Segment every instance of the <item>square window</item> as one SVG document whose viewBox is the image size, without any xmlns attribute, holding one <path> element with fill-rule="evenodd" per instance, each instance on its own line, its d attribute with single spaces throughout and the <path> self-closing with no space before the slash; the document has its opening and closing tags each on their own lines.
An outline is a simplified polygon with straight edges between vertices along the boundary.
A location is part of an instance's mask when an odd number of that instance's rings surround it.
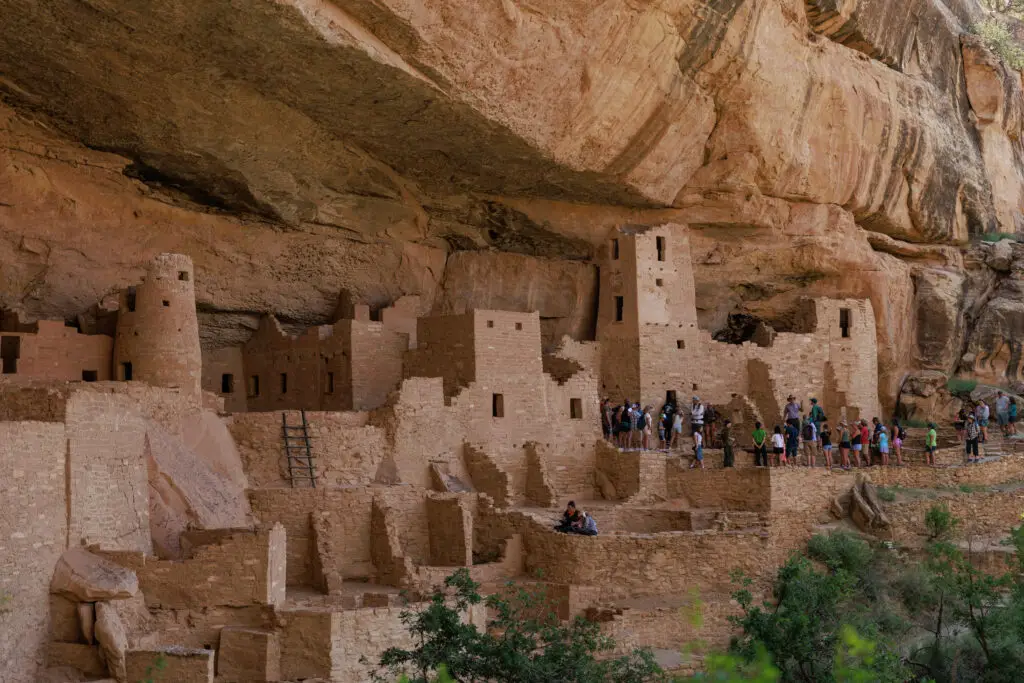
<svg viewBox="0 0 1024 683">
<path fill-rule="evenodd" d="M 190 281 L 190 275 L 188 271 L 178 271 L 178 281 Z"/>
<path fill-rule="evenodd" d="M 495 417 L 500 418 L 504 417 L 503 394 L 493 394 L 492 399 L 492 416 Z"/>
<path fill-rule="evenodd" d="M 162 304 L 164 307 L 169 307 L 169 300 L 164 300 L 163 299 Z"/>
<path fill-rule="evenodd" d="M 89 382 L 94 382 L 98 380 L 98 371 L 94 370 L 82 370 L 82 381 Z"/>
<path fill-rule="evenodd" d="M 614 296 L 615 304 L 615 321 L 619 322 L 623 321 L 624 307 L 624 297 L 620 296 Z"/>
<path fill-rule="evenodd" d="M 488 320 L 487 323 L 487 327 L 489 328 L 493 328 L 494 326 L 494 321 L 492 320 Z"/>
<path fill-rule="evenodd" d="M 222 374 L 221 389 L 221 393 L 226 394 L 230 394 L 234 392 L 234 381 L 233 374 L 227 373 Z"/>
<path fill-rule="evenodd" d="M 520 331 L 524 328 L 523 327 L 522 323 L 517 322 L 516 324 L 515 322 L 515 329 L 519 331 Z"/>
<path fill-rule="evenodd" d="M 582 399 L 578 398 L 570 398 L 570 419 L 582 419 L 583 415 L 582 404 Z"/>
<path fill-rule="evenodd" d="M 657 287 L 662 287 L 663 285 L 663 280 L 660 278 L 659 278 L 655 280 L 655 283 Z"/>
<path fill-rule="evenodd" d="M 685 341 L 683 340 L 677 340 L 677 349 L 685 349 Z"/>
</svg>

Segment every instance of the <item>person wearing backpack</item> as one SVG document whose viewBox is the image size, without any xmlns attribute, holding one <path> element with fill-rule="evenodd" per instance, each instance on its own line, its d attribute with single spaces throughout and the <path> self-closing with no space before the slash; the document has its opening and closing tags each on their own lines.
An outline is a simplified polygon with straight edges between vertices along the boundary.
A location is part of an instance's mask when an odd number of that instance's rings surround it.
<svg viewBox="0 0 1024 683">
<path fill-rule="evenodd" d="M 896 465 L 901 466 L 903 465 L 901 457 L 902 451 L 902 447 L 906 434 L 905 430 L 900 423 L 898 419 L 893 419 L 892 440 L 891 444 L 893 453 L 896 459 Z"/>
<path fill-rule="evenodd" d="M 818 403 L 817 398 L 811 398 L 810 401 L 812 405 L 809 415 L 810 419 L 814 422 L 816 430 L 820 432 L 821 429 L 821 425 L 827 418 L 822 407 Z"/>
<path fill-rule="evenodd" d="M 815 464 L 817 449 L 817 427 L 814 421 L 808 416 L 804 421 L 803 427 L 801 431 L 801 435 L 803 446 L 803 451 L 806 465 L 813 468 Z"/>
</svg>

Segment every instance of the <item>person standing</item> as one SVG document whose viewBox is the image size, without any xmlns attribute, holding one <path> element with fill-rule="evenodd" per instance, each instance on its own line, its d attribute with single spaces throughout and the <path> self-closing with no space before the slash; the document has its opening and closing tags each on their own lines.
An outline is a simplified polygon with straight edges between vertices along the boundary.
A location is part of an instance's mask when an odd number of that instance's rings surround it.
<svg viewBox="0 0 1024 683">
<path fill-rule="evenodd" d="M 642 444 L 642 449 L 646 451 L 651 449 L 651 439 L 653 432 L 653 425 L 654 419 L 651 414 L 652 406 L 646 406 L 641 416 Z"/>
<path fill-rule="evenodd" d="M 809 415 L 810 419 L 814 422 L 816 430 L 820 432 L 822 423 L 827 419 L 823 409 L 818 403 L 817 398 L 812 398 L 810 399 L 812 406 Z"/>
<path fill-rule="evenodd" d="M 613 417 L 613 411 L 609 398 L 604 398 L 601 402 L 600 410 L 603 434 L 606 440 L 612 441 L 613 429 L 612 423 Z"/>
<path fill-rule="evenodd" d="M 639 404 L 634 404 L 629 410 L 629 426 L 630 430 L 628 439 L 629 449 L 633 450 L 634 439 L 639 441 L 641 436 L 639 432 L 639 425 L 641 416 L 641 412 L 639 408 Z"/>
<path fill-rule="evenodd" d="M 724 461 L 723 466 L 727 468 L 734 468 L 734 451 L 735 439 L 732 433 L 732 425 L 731 420 L 727 418 L 723 422 L 722 430 L 720 435 L 722 440 L 724 452 Z"/>
<path fill-rule="evenodd" d="M 806 465 L 813 468 L 816 464 L 816 458 L 818 434 L 815 422 L 808 416 L 804 421 L 802 432 L 803 451 Z"/>
<path fill-rule="evenodd" d="M 844 420 L 839 423 L 839 447 L 841 459 L 841 466 L 845 471 L 850 469 L 849 455 L 852 445 L 850 432 L 848 425 Z"/>
<path fill-rule="evenodd" d="M 854 459 L 858 468 L 863 466 L 862 463 L 861 456 L 863 449 L 863 434 L 860 423 L 858 421 L 854 421 L 851 429 L 852 435 L 852 448 L 854 455 Z"/>
<path fill-rule="evenodd" d="M 799 429 L 800 425 L 800 417 L 802 413 L 802 404 L 797 402 L 795 396 L 791 394 L 787 398 L 787 403 L 784 408 L 783 415 L 785 423 L 793 426 Z"/>
<path fill-rule="evenodd" d="M 676 448 L 677 443 L 681 436 L 683 429 L 683 413 L 678 411 L 674 413 L 673 418 L 671 440 L 668 448 L 672 449 Z"/>
<path fill-rule="evenodd" d="M 618 424 L 619 434 L 619 447 L 623 449 L 627 449 L 630 441 L 631 431 L 631 422 L 630 417 L 631 407 L 627 399 L 619 409 L 619 420 Z"/>
<path fill-rule="evenodd" d="M 975 415 L 978 427 L 980 428 L 981 436 L 981 443 L 987 443 L 987 432 L 990 416 L 990 408 L 986 402 L 984 400 L 979 401 L 975 409 Z"/>
<path fill-rule="evenodd" d="M 1009 433 L 1009 412 L 1010 404 L 1009 397 L 1005 395 L 1002 391 L 998 391 L 995 406 L 997 422 L 1003 435 L 1008 437 Z"/>
<path fill-rule="evenodd" d="M 699 430 L 703 433 L 705 417 L 705 408 L 698 396 L 693 396 L 690 413 L 691 423 L 691 432 Z"/>
<path fill-rule="evenodd" d="M 709 448 L 714 448 L 716 425 L 718 419 L 718 415 L 714 405 L 709 403 L 705 405 L 704 425 L 705 424 L 704 434 Z"/>
<path fill-rule="evenodd" d="M 878 451 L 882 466 L 889 466 L 889 438 L 885 425 L 879 427 L 877 442 Z"/>
<path fill-rule="evenodd" d="M 787 463 L 792 466 L 797 464 L 799 445 L 799 430 L 797 426 L 790 423 L 786 425 L 786 455 Z"/>
<path fill-rule="evenodd" d="M 895 456 L 897 466 L 902 466 L 902 447 L 906 434 L 905 430 L 897 419 L 894 418 L 892 432 L 892 451 Z"/>
<path fill-rule="evenodd" d="M 691 470 L 699 464 L 700 468 L 704 470 L 703 447 L 703 436 L 701 431 L 695 428 L 692 435 L 694 446 L 693 446 L 695 460 L 689 465 Z"/>
<path fill-rule="evenodd" d="M 781 427 L 776 425 L 772 436 L 773 452 L 775 464 L 778 467 L 786 464 L 786 458 L 784 444 L 784 439 Z"/>
<path fill-rule="evenodd" d="M 980 460 L 979 451 L 979 439 L 981 435 L 981 429 L 974 414 L 967 415 L 967 421 L 965 429 L 965 453 L 967 457 L 967 463 L 974 463 Z"/>
<path fill-rule="evenodd" d="M 820 426 L 819 437 L 822 451 L 827 469 L 831 471 L 833 467 L 832 454 L 832 430 L 827 421 L 823 421 Z"/>
<path fill-rule="evenodd" d="M 966 406 L 962 405 L 958 412 L 954 423 L 954 427 L 957 434 L 958 440 L 963 441 L 965 436 L 965 429 L 967 420 L 968 410 Z"/>
<path fill-rule="evenodd" d="M 1009 413 L 1008 417 L 1009 421 L 1009 431 L 1010 435 L 1017 435 L 1017 430 L 1016 426 L 1018 415 L 1018 406 L 1016 397 L 1010 397 Z"/>
<path fill-rule="evenodd" d="M 933 423 L 928 423 L 928 431 L 926 437 L 925 451 L 926 453 L 926 464 L 935 467 L 935 456 L 937 449 L 937 434 L 936 425 Z"/>
<path fill-rule="evenodd" d="M 869 467 L 873 465 L 871 451 L 871 433 L 866 419 L 862 419 L 860 422 L 860 427 L 862 450 L 864 457 L 865 466 Z"/>
<path fill-rule="evenodd" d="M 755 466 L 760 467 L 764 467 L 768 466 L 767 451 L 767 440 L 768 436 L 766 431 L 763 427 L 761 422 L 757 421 L 755 424 L 755 428 L 752 434 L 752 438 L 755 451 Z"/>
</svg>

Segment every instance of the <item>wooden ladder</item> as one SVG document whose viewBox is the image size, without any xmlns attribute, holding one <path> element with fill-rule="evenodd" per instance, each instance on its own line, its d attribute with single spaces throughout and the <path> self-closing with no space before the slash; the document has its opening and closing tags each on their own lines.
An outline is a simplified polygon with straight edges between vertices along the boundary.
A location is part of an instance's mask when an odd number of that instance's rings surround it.
<svg viewBox="0 0 1024 683">
<path fill-rule="evenodd" d="M 285 455 L 287 462 L 290 482 L 292 487 L 296 488 L 296 481 L 303 482 L 308 482 L 308 486 L 315 488 L 316 479 L 307 420 L 305 411 L 301 410 L 301 425 L 288 425 L 287 420 L 287 414 L 282 411 L 282 429 Z"/>
</svg>

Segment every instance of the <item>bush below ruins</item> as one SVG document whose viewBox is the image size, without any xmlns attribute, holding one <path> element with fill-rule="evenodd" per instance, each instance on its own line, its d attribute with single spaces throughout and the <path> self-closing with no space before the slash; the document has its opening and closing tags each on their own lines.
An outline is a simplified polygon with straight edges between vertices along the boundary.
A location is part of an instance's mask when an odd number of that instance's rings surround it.
<svg viewBox="0 0 1024 683">
<path fill-rule="evenodd" d="M 553 612 L 544 592 L 509 588 L 508 593 L 481 597 L 478 584 L 471 579 L 467 570 L 460 569 L 446 579 L 444 588 L 435 589 L 422 609 L 404 611 L 401 617 L 415 642 L 412 649 L 391 648 L 384 652 L 379 662 L 381 670 L 374 680 L 383 681 L 403 680 L 412 683 L 433 683 L 447 681 L 462 683 L 485 682 L 548 683 L 555 681 L 582 683 L 640 683 L 664 679 L 649 650 L 636 650 L 622 657 L 604 657 L 616 646 L 612 639 L 602 634 L 597 624 L 579 617 L 565 625 Z M 490 615 L 485 629 L 480 629 L 465 616 L 478 605 L 485 605 Z"/>
<path fill-rule="evenodd" d="M 1007 571 L 988 573 L 978 568 L 980 558 L 955 541 L 958 521 L 940 504 L 926 513 L 927 541 L 923 548 L 911 551 L 871 543 L 843 532 L 811 538 L 806 553 L 792 557 L 776 574 L 769 601 L 755 602 L 748 579 L 737 577 L 742 587 L 734 594 L 744 613 L 732 619 L 741 634 L 734 637 L 729 656 L 709 659 L 711 672 L 698 680 L 738 681 L 742 680 L 819 682 L 840 681 L 928 681 L 989 682 L 1016 681 L 1024 664 L 1024 525 L 1010 531 Z"/>
</svg>

